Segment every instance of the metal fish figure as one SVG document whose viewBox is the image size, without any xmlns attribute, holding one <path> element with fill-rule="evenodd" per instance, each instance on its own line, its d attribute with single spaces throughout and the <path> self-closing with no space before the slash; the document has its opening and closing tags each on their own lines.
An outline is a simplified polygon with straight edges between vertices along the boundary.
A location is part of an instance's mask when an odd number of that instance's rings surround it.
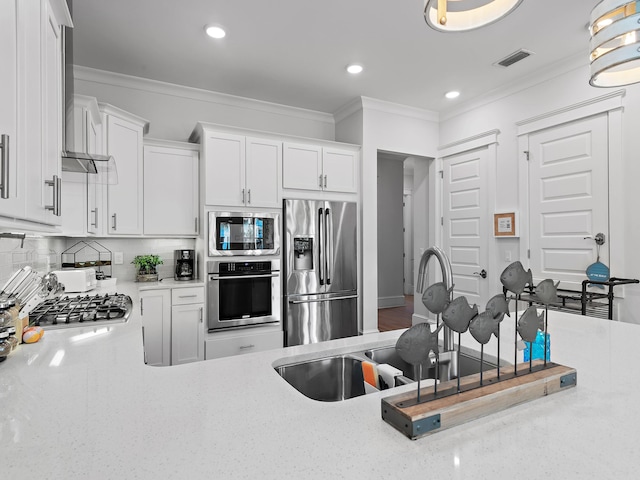
<svg viewBox="0 0 640 480">
<path fill-rule="evenodd" d="M 486 310 L 478 315 L 470 322 L 469 331 L 475 340 L 484 345 L 489 342 L 494 331 L 496 331 L 499 324 L 504 315 L 498 315 L 498 317 L 493 317 L 493 312 Z"/>
<path fill-rule="evenodd" d="M 541 312 L 538 316 L 537 308 L 534 306 L 530 306 L 518 321 L 517 330 L 524 341 L 531 342 L 535 342 L 538 330 L 544 330 L 544 312 Z"/>
<path fill-rule="evenodd" d="M 486 306 L 486 311 L 491 311 L 494 317 L 495 318 L 502 314 L 502 318 L 505 314 L 510 317 L 509 308 L 509 303 L 510 299 L 507 299 L 504 294 L 497 294 L 489 300 Z"/>
<path fill-rule="evenodd" d="M 517 295 L 523 292 L 525 287 L 527 284 L 532 285 L 533 279 L 531 269 L 525 271 L 520 261 L 516 261 L 507 266 L 500 276 L 501 283 L 510 291 Z"/>
<path fill-rule="evenodd" d="M 538 284 L 535 288 L 535 293 L 538 298 L 543 304 L 547 305 L 559 302 L 559 299 L 557 295 L 557 288 L 561 281 L 559 281 L 554 285 L 553 280 L 549 279 L 545 279 Z"/>
<path fill-rule="evenodd" d="M 437 356 L 439 354 L 438 345 L 438 333 L 444 324 L 441 324 L 433 333 L 427 323 L 420 323 L 413 326 L 403 333 L 398 339 L 395 348 L 400 357 L 406 362 L 412 365 L 424 363 L 429 357 L 431 351 Z"/>
<path fill-rule="evenodd" d="M 440 282 L 432 285 L 426 289 L 422 297 L 422 302 L 429 311 L 435 314 L 442 313 L 449 303 L 454 286 L 452 285 L 450 289 L 447 289 L 444 282 Z"/>
<path fill-rule="evenodd" d="M 470 307 L 466 297 L 462 296 L 454 299 L 445 309 L 442 314 L 443 322 L 454 331 L 459 333 L 463 333 L 468 329 L 471 319 L 478 314 L 478 306 L 474 304 L 474 306 Z"/>
</svg>

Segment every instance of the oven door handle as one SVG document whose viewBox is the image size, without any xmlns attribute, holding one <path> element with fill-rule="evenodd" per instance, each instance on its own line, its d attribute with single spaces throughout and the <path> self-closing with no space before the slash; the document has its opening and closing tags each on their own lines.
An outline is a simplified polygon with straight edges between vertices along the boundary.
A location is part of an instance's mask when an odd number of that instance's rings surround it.
<svg viewBox="0 0 640 480">
<path fill-rule="evenodd" d="M 278 277 L 280 273 L 276 272 L 276 273 L 267 274 L 247 275 L 235 275 L 227 276 L 211 275 L 209 279 L 212 281 L 226 280 L 237 279 L 243 279 L 266 278 L 271 278 Z"/>
</svg>

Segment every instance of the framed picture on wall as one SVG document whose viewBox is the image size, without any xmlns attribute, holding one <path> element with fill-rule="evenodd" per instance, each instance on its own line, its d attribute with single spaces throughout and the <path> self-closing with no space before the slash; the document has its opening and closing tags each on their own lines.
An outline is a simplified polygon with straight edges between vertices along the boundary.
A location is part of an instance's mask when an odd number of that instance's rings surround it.
<svg viewBox="0 0 640 480">
<path fill-rule="evenodd" d="M 511 212 L 507 213 L 498 213 L 494 214 L 494 237 L 516 237 L 516 216 L 515 212 Z"/>
</svg>

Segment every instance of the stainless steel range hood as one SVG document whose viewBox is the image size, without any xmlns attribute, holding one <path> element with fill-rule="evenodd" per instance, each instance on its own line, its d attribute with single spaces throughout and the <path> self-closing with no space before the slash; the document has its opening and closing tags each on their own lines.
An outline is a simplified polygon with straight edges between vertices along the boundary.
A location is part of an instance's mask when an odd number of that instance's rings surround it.
<svg viewBox="0 0 640 480">
<path fill-rule="evenodd" d="M 74 127 L 75 123 L 73 102 L 74 98 L 73 53 L 73 27 L 64 27 L 62 32 L 63 38 L 63 61 L 64 109 L 65 117 L 62 122 L 64 149 L 61 156 L 62 160 L 62 171 L 87 173 L 91 174 L 106 173 L 110 184 L 112 179 L 117 177 L 115 160 L 112 156 L 75 151 L 77 144 L 74 137 Z M 72 0 L 67 0 L 69 10 L 73 20 Z"/>
</svg>

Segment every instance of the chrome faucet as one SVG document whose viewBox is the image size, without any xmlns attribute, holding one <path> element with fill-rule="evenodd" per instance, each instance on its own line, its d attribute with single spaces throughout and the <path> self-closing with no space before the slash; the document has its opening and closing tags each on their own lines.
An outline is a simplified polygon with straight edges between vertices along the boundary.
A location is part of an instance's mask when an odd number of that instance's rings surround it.
<svg viewBox="0 0 640 480">
<path fill-rule="evenodd" d="M 438 259 L 441 269 L 443 280 L 448 291 L 453 285 L 453 275 L 450 260 L 442 249 L 437 246 L 433 246 L 426 249 L 423 253 L 420 262 L 416 289 L 418 293 L 423 293 L 424 287 L 426 280 L 427 265 L 430 258 L 434 256 Z M 452 330 L 446 326 L 443 329 L 443 346 L 445 352 L 454 350 L 453 337 Z"/>
</svg>

